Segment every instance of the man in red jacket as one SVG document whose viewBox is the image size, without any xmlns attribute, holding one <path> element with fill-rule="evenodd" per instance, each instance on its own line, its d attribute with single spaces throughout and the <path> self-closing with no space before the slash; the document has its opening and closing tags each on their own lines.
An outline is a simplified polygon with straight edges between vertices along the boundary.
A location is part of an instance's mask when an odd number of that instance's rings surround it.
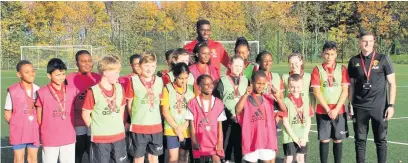
<svg viewBox="0 0 408 163">
<path fill-rule="evenodd" d="M 221 62 L 226 68 L 228 66 L 229 60 L 230 58 L 222 45 L 218 42 L 211 40 L 210 41 L 211 30 L 211 26 L 209 21 L 207 20 L 201 19 L 203 20 L 198 20 L 196 24 L 197 36 L 198 34 L 197 39 L 185 45 L 184 48 L 187 51 L 191 54 L 193 53 L 194 48 L 197 43 L 201 42 L 205 42 L 209 45 L 210 49 L 211 57 L 210 64 L 211 64 L 218 69 L 218 74 L 220 70 L 220 66 Z M 194 60 L 193 62 L 190 63 L 194 63 Z M 192 54 L 195 55 L 197 54 Z"/>
</svg>

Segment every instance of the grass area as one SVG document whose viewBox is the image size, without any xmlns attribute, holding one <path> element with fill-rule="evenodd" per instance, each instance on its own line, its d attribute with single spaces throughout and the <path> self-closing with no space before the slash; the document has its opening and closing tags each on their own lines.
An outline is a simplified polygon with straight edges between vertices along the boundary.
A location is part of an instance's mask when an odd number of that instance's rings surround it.
<svg viewBox="0 0 408 163">
<path fill-rule="evenodd" d="M 397 109 L 393 120 L 389 121 L 388 136 L 388 140 L 393 142 L 388 143 L 388 162 L 393 163 L 402 161 L 403 162 L 408 162 L 408 157 L 406 153 L 408 150 L 407 140 L 408 130 L 408 119 L 402 117 L 408 117 L 408 102 L 407 98 L 408 96 L 408 65 L 402 65 L 396 64 L 394 66 L 396 71 L 397 85 L 397 96 L 395 108 Z M 7 123 L 3 120 L 1 120 L 1 162 L 7 163 L 12 162 L 13 158 L 12 149 L 5 146 L 9 146 L 8 127 Z M 4 100 L 7 92 L 7 88 L 14 83 L 19 81 L 15 74 L 15 71 L 1 71 L 1 107 L 4 107 Z M 315 132 L 311 132 L 309 137 L 310 141 L 308 147 L 308 156 L 307 161 L 311 163 L 319 162 L 319 143 L 317 140 L 317 133 Z M 344 141 L 343 150 L 343 162 L 348 163 L 356 162 L 355 161 L 354 139 L 350 138 Z M 367 163 L 376 162 L 376 155 L 375 146 L 373 141 L 367 140 Z M 37 85 L 42 86 L 48 83 L 49 79 L 47 78 L 45 69 L 37 70 L 37 76 L 35 82 Z M 289 66 L 280 64 L 282 65 L 273 65 L 273 71 L 281 74 L 287 72 Z M 281 143 L 279 141 L 279 146 L 278 157 L 283 157 L 283 151 Z M 348 123 L 349 126 L 350 136 L 354 136 L 352 123 Z M 311 72 L 314 65 L 306 65 L 306 72 Z M 125 69 L 120 73 L 124 75 L 129 73 L 131 69 Z M 334 160 L 331 151 L 332 147 L 330 147 L 330 160 Z M 370 132 L 368 138 L 374 138 L 371 133 L 372 129 L 370 127 Z M 312 125 L 312 130 L 316 131 L 316 125 Z M 158 69 L 162 69 L 165 67 L 160 65 Z M 3 118 L 3 110 L 0 114 Z M 398 143 L 405 143 L 405 145 L 397 144 Z M 315 124 L 315 118 L 313 118 L 313 123 Z M 222 72 L 226 72 L 224 68 Z"/>
</svg>

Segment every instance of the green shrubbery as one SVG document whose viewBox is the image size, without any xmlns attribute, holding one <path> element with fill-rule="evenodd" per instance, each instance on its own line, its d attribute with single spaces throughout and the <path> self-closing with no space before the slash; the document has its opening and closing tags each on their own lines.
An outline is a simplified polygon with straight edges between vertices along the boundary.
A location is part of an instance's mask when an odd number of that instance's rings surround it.
<svg viewBox="0 0 408 163">
<path fill-rule="evenodd" d="M 393 63 L 400 64 L 408 64 L 408 54 L 403 54 L 405 55 L 390 55 L 390 58 Z"/>
</svg>

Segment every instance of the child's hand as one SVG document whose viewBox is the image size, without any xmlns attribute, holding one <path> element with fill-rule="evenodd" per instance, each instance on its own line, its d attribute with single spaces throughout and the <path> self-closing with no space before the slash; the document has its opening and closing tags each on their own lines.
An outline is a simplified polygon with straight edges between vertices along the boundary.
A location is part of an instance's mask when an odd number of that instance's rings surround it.
<svg viewBox="0 0 408 163">
<path fill-rule="evenodd" d="M 177 134 L 179 141 L 179 142 L 183 142 L 185 138 L 184 137 L 183 133 L 179 133 Z"/>
<path fill-rule="evenodd" d="M 280 95 L 280 92 L 277 90 L 279 89 L 277 89 L 272 85 L 271 89 L 271 93 L 276 100 L 279 99 Z"/>
<path fill-rule="evenodd" d="M 253 89 L 252 88 L 252 84 L 251 84 L 247 87 L 246 91 L 246 95 L 250 95 L 251 94 Z"/>
<path fill-rule="evenodd" d="M 333 120 L 335 120 L 336 119 L 338 115 L 339 109 L 332 109 L 334 110 L 330 110 L 328 113 L 329 117 Z"/>
<path fill-rule="evenodd" d="M 305 138 L 303 138 L 301 139 L 300 140 L 300 146 L 304 147 L 305 145 L 306 147 L 307 141 Z"/>
<path fill-rule="evenodd" d="M 196 142 L 197 143 L 193 143 L 193 150 L 199 150 L 200 149 L 200 145 Z"/>
<path fill-rule="evenodd" d="M 231 116 L 231 120 L 236 123 L 238 123 L 237 117 L 235 116 Z"/>
<path fill-rule="evenodd" d="M 183 133 L 183 131 L 182 127 L 179 126 L 174 129 L 176 134 L 178 135 Z"/>
<path fill-rule="evenodd" d="M 296 145 L 300 146 L 300 139 L 297 137 L 296 137 L 292 139 L 293 141 Z"/>
<path fill-rule="evenodd" d="M 124 126 L 126 131 L 129 131 L 130 129 L 130 124 L 126 122 Z"/>
<path fill-rule="evenodd" d="M 216 146 L 216 150 L 218 151 L 223 150 L 223 147 L 222 142 L 219 141 Z"/>
</svg>

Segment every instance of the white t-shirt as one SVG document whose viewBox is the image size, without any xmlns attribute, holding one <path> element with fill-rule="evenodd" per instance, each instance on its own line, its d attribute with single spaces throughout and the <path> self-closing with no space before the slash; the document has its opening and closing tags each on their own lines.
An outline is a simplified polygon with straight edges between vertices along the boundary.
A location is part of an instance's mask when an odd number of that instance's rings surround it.
<svg viewBox="0 0 408 163">
<path fill-rule="evenodd" d="M 7 92 L 7 94 L 5 104 L 5 108 L 3 109 L 8 110 L 12 110 L 12 106 L 13 108 L 12 103 L 11 96 L 9 92 Z M 36 92 L 39 90 L 39 86 L 38 86 L 34 84 L 33 85 L 33 89 L 34 93 L 33 95 L 33 99 L 36 100 L 37 96 Z M 31 90 L 25 90 L 27 91 L 26 93 L 31 96 Z M 26 95 L 21 95 L 24 96 Z"/>
<path fill-rule="evenodd" d="M 224 110 L 223 110 L 221 114 L 218 116 L 217 121 L 223 121 L 227 120 L 226 114 Z M 204 112 L 208 113 L 208 109 L 209 107 L 207 106 L 211 105 L 208 103 L 211 101 L 207 100 L 203 100 L 203 104 L 204 103 L 202 108 L 204 108 Z M 189 109 L 186 113 L 185 118 L 187 120 L 194 120 L 194 116 Z M 212 95 L 211 106 L 214 106 L 215 101 L 215 97 L 213 96 Z M 201 107 L 202 105 L 200 101 L 199 96 L 195 97 L 197 98 L 198 103 L 200 106 Z"/>
</svg>

